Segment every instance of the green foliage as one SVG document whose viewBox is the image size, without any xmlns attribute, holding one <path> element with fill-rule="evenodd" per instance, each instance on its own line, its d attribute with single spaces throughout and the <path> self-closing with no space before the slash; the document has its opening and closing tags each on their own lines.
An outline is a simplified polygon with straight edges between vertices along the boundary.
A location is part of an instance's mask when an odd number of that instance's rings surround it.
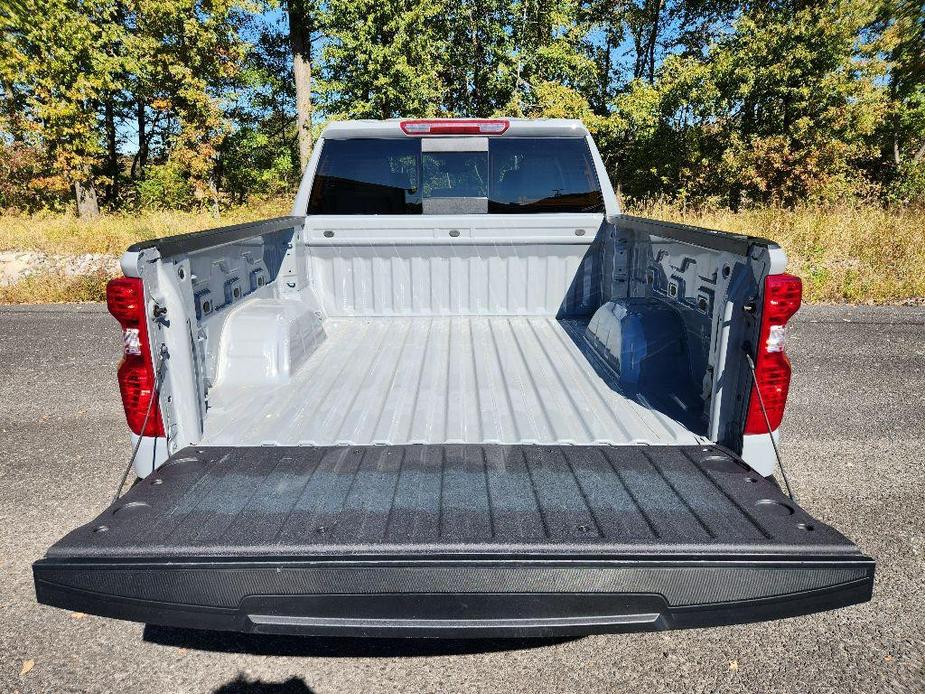
<svg viewBox="0 0 925 694">
<path fill-rule="evenodd" d="M 909 205 L 925 208 L 925 161 L 908 161 L 900 163 L 897 168 L 896 175 L 889 185 L 887 191 L 887 198 L 890 203 Z"/>
<path fill-rule="evenodd" d="M 808 199 L 839 200 L 868 190 L 861 172 L 862 164 L 875 154 L 874 135 L 888 104 L 880 65 L 865 54 L 866 46 L 857 39 L 870 19 L 856 4 L 838 3 L 797 9 L 758 10 L 740 15 L 732 32 L 711 45 L 705 59 L 669 57 L 663 63 L 652 85 L 635 80 L 616 100 L 616 114 L 622 118 L 626 134 L 624 165 L 618 176 L 633 196 L 682 194 L 697 199 L 719 199 L 734 207 L 755 202 L 793 203 Z"/>
<path fill-rule="evenodd" d="M 321 78 L 316 85 L 321 101 L 328 113 L 337 118 L 388 118 L 400 116 L 432 116 L 442 112 L 443 85 L 439 77 L 444 68 L 445 42 L 436 32 L 437 19 L 444 10 L 443 0 L 328 0 L 322 26 L 328 40 L 321 53 Z"/>
<path fill-rule="evenodd" d="M 515 115 L 528 115 L 532 117 L 562 117 L 553 114 L 568 114 L 572 117 L 590 113 L 589 98 L 594 91 L 598 80 L 598 67 L 585 50 L 589 27 L 579 19 L 579 3 L 569 0 L 515 0 L 513 4 L 513 20 L 512 33 L 514 81 L 511 94 L 503 111 Z M 553 97 L 555 93 L 565 100 L 558 104 Z"/>
<path fill-rule="evenodd" d="M 126 47 L 140 92 L 155 116 L 169 123 L 164 136 L 164 147 L 169 153 L 171 165 L 188 178 L 196 200 L 214 197 L 214 169 L 219 147 L 231 128 L 222 111 L 220 101 L 216 94 L 229 87 L 244 58 L 246 45 L 239 32 L 243 24 L 239 0 L 131 0 L 133 29 Z"/>
<path fill-rule="evenodd" d="M 14 8 L 7 24 L 0 68 L 4 91 L 23 108 L 7 124 L 13 140 L 29 143 L 46 154 L 48 166 L 45 176 L 58 178 L 57 185 L 65 187 L 90 182 L 103 154 L 102 136 L 96 106 L 106 92 L 115 88 L 117 76 L 123 65 L 117 46 L 124 40 L 124 32 L 114 19 L 119 9 L 116 0 L 25 0 Z"/>
<path fill-rule="evenodd" d="M 513 23 L 513 7 L 509 0 L 458 0 L 445 4 L 439 18 L 439 33 L 445 37 L 445 56 L 441 61 L 442 108 L 449 116 L 489 117 L 509 100 L 514 87 L 514 62 L 512 38 L 507 28 Z"/>
<path fill-rule="evenodd" d="M 50 163 L 44 152 L 38 148 L 22 142 L 0 143 L 0 210 L 18 210 L 33 211 L 41 209 L 60 209 L 62 199 L 69 195 L 68 188 L 59 177 L 49 176 Z"/>
<path fill-rule="evenodd" d="M 224 138 L 219 154 L 218 176 L 222 189 L 233 201 L 242 202 L 249 196 L 266 197 L 287 194 L 297 185 L 300 171 L 293 125 L 295 90 L 291 75 L 289 45 L 285 35 L 271 27 L 264 27 L 248 49 L 242 67 L 236 77 L 226 113 L 236 127 Z"/>
<path fill-rule="evenodd" d="M 222 159 L 224 190 L 236 200 L 242 203 L 250 193 L 261 197 L 270 197 L 283 195 L 292 190 L 297 183 L 299 174 L 297 153 L 289 140 L 287 148 L 280 148 L 265 131 L 249 127 L 242 127 L 227 137 Z"/>
<path fill-rule="evenodd" d="M 139 181 L 136 186 L 140 206 L 145 209 L 175 209 L 184 210 L 189 209 L 194 205 L 196 198 L 196 189 L 187 174 L 186 166 L 184 162 L 169 161 L 162 164 L 153 165 L 147 168 L 145 178 Z"/>
<path fill-rule="evenodd" d="M 101 188 L 107 206 L 208 207 L 291 192 L 300 174 L 292 52 L 313 76 L 314 108 L 300 91 L 303 157 L 307 150 L 306 119 L 315 137 L 329 119 L 427 116 L 581 118 L 593 132 L 608 169 L 625 196 L 637 200 L 654 198 L 736 208 L 764 204 L 795 206 L 805 201 L 839 202 L 877 198 L 891 204 L 920 204 L 925 141 L 925 9 L 920 0 L 748 3 L 707 0 L 324 0 L 7 0 L 0 15 L 0 205 L 25 209 L 61 206 L 75 186 Z M 300 27 L 290 35 L 286 17 L 298 17 Z"/>
<path fill-rule="evenodd" d="M 713 49 L 710 62 L 720 97 L 718 112 L 730 115 L 724 119 L 729 143 L 723 150 L 722 187 L 729 190 L 734 206 L 739 199 L 793 203 L 804 198 L 841 198 L 858 183 L 856 173 L 859 162 L 872 155 L 871 138 L 885 107 L 885 92 L 877 83 L 878 67 L 860 54 L 857 37 L 870 19 L 857 3 L 837 2 L 827 5 L 746 14 L 737 22 L 733 36 Z"/>
</svg>

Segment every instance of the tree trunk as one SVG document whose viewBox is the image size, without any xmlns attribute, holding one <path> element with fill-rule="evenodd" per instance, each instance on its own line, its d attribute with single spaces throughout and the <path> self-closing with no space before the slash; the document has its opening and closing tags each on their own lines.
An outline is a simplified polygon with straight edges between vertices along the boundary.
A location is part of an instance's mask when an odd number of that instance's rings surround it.
<svg viewBox="0 0 925 694">
<path fill-rule="evenodd" d="M 74 184 L 78 215 L 82 219 L 89 220 L 98 218 L 100 213 L 95 184 L 90 178 L 86 181 L 82 182 L 77 182 Z"/>
<path fill-rule="evenodd" d="M 288 12 L 290 32 L 290 38 L 296 94 L 297 129 L 300 165 L 302 172 L 306 168 L 312 152 L 311 119 L 311 54 L 310 19 L 307 4 L 309 0 L 289 0 Z"/>
<path fill-rule="evenodd" d="M 648 59 L 648 82 L 654 83 L 656 49 L 658 37 L 660 16 L 662 8 L 662 4 L 661 0 L 656 0 L 653 14 L 651 19 L 652 21 L 651 29 L 648 41 L 647 51 Z"/>
<path fill-rule="evenodd" d="M 212 216 L 216 218 L 220 217 L 220 209 L 218 188 L 217 173 L 214 169 L 213 174 L 209 180 L 209 191 L 211 199 L 211 210 Z"/>
<path fill-rule="evenodd" d="M 145 105 L 144 101 L 139 97 L 136 102 L 136 119 L 138 135 L 138 151 L 133 160 L 131 172 L 131 179 L 142 178 L 148 155 L 148 141 Z"/>
<path fill-rule="evenodd" d="M 21 118 L 13 85 L 11 81 L 3 80 L 4 105 L 6 113 L 7 125 L 10 137 L 14 143 L 21 142 L 22 140 Z"/>
<path fill-rule="evenodd" d="M 925 159 L 925 142 L 923 142 L 913 157 L 912 162 L 915 164 L 917 164 Z"/>
<path fill-rule="evenodd" d="M 610 82 L 610 74 L 612 67 L 612 59 L 611 54 L 612 50 L 612 34 L 608 25 L 607 32 L 607 36 L 604 51 L 604 64 L 602 67 L 600 78 L 600 91 L 598 99 L 598 115 L 607 116 L 608 101 Z"/>
<path fill-rule="evenodd" d="M 119 168 L 114 107 L 112 94 L 109 93 L 104 104 L 104 120 L 107 148 L 107 158 L 106 162 L 107 174 L 110 180 L 108 184 L 106 198 L 110 206 L 116 205 L 119 191 Z"/>
<path fill-rule="evenodd" d="M 473 73 L 471 98 L 467 99 L 470 109 L 469 113 L 463 114 L 474 117 L 488 117 L 490 113 L 487 107 L 487 103 L 482 102 L 488 97 L 488 90 L 483 87 L 483 68 L 486 62 L 486 56 L 482 55 L 482 49 L 479 32 L 480 24 L 474 15 L 472 5 L 468 5 L 468 12 Z"/>
<path fill-rule="evenodd" d="M 634 55 L 635 53 L 633 76 L 634 79 L 640 79 L 644 76 L 646 61 L 646 55 L 644 51 L 641 33 L 642 29 L 639 27 L 638 32 L 633 32 Z"/>
</svg>

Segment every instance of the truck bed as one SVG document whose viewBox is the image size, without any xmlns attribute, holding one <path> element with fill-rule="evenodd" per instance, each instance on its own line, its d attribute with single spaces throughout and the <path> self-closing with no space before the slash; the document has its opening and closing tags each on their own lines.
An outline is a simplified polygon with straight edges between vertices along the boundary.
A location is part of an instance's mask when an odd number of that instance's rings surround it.
<svg viewBox="0 0 925 694">
<path fill-rule="evenodd" d="M 584 339 L 586 320 L 557 320 L 553 317 L 457 316 L 394 318 L 333 318 L 325 321 L 326 340 L 287 384 L 250 386 L 219 383 L 211 392 L 202 445 L 333 445 L 479 443 L 600 444 L 656 444 L 695 445 L 705 440 L 677 421 L 619 392 L 613 372 L 597 356 Z"/>
</svg>

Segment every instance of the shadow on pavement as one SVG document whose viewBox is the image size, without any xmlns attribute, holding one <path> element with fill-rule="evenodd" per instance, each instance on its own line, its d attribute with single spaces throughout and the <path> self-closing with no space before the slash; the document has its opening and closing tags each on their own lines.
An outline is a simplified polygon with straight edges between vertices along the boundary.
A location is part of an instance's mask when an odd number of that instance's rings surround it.
<svg viewBox="0 0 925 694">
<path fill-rule="evenodd" d="M 294 676 L 282 682 L 267 682 L 260 680 L 251 680 L 241 673 L 234 679 L 213 690 L 215 694 L 313 694 L 313 690 L 308 686 L 302 678 Z"/>
<path fill-rule="evenodd" d="M 319 657 L 380 657 L 384 658 L 474 654 L 539 648 L 573 641 L 577 638 L 521 639 L 402 639 L 280 636 L 170 628 L 146 624 L 142 638 L 149 643 L 204 651 L 261 655 Z M 258 689 L 245 691 L 301 691 L 305 690 L 274 689 L 266 690 Z"/>
</svg>

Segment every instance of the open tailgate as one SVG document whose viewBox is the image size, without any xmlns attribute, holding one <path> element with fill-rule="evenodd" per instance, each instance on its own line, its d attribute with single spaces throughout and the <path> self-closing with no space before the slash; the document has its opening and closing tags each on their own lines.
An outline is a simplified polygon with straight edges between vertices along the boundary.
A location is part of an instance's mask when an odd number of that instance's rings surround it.
<svg viewBox="0 0 925 694">
<path fill-rule="evenodd" d="M 729 451 L 718 447 L 436 445 L 400 446 L 186 448 L 89 523 L 64 536 L 33 567 L 39 603 L 116 618 L 174 626 L 267 633 L 382 636 L 536 636 L 693 627 L 774 619 L 830 609 L 870 600 L 875 563 L 839 532 L 817 521 Z"/>
</svg>

